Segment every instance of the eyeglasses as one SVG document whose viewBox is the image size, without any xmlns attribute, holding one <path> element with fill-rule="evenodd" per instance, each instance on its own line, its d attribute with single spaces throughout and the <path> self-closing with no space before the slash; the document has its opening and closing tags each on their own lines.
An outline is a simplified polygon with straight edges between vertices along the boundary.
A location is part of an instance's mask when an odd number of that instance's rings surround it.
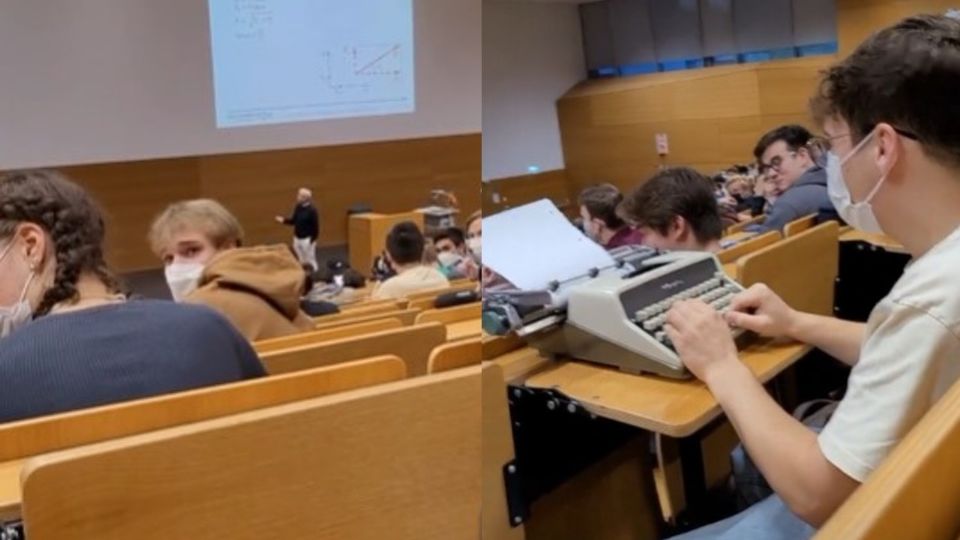
<svg viewBox="0 0 960 540">
<path fill-rule="evenodd" d="M 764 163 L 760 162 L 758 168 L 758 173 L 763 176 L 769 174 L 772 170 L 780 174 L 783 164 L 784 156 L 776 156 L 771 159 L 769 163 Z M 787 153 L 791 157 L 797 156 L 795 151 L 792 151 Z"/>
<path fill-rule="evenodd" d="M 908 139 L 915 141 L 919 141 L 919 137 L 914 133 L 897 127 L 893 127 L 894 131 L 898 134 Z M 846 137 L 850 137 L 851 133 L 848 132 L 831 136 L 825 135 L 818 138 L 818 140 L 830 143 L 836 139 Z M 876 128 L 875 125 L 871 130 Z"/>
</svg>

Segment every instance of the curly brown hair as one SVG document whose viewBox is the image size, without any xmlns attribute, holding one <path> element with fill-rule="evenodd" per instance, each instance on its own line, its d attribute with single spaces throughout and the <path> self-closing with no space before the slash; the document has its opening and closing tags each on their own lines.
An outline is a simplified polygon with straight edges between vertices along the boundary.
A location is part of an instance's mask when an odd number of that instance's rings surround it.
<svg viewBox="0 0 960 540">
<path fill-rule="evenodd" d="M 79 299 L 77 284 L 81 275 L 87 271 L 100 279 L 111 292 L 121 292 L 120 284 L 104 260 L 105 228 L 101 210 L 85 190 L 58 172 L 47 170 L 28 170 L 0 173 L 0 241 L 11 238 L 20 224 L 26 222 L 35 224 L 45 231 L 53 244 L 56 263 L 56 269 L 53 286 L 48 289 L 34 312 L 35 319 L 48 314 L 53 307 L 65 301 L 75 301 Z"/>
<path fill-rule="evenodd" d="M 960 132 L 957 128 L 960 110 L 956 96 L 960 83 L 960 21 L 948 16 L 936 15 L 917 15 L 905 19 L 874 34 L 862 42 L 850 56 L 825 71 L 810 105 L 815 121 L 822 125 L 827 118 L 842 118 L 849 125 L 852 142 L 856 143 L 863 139 L 881 122 L 890 124 L 902 135 L 918 140 L 926 154 L 947 165 L 960 167 Z"/>
</svg>

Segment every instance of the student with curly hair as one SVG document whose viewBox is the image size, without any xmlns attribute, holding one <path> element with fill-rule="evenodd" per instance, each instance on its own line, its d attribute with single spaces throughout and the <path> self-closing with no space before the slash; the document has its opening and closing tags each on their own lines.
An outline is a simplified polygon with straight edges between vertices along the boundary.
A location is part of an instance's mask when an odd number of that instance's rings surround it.
<svg viewBox="0 0 960 540">
<path fill-rule="evenodd" d="M 156 301 L 128 301 L 104 259 L 105 225 L 98 206 L 84 190 L 60 174 L 50 171 L 28 171 L 0 174 L 0 379 L 5 384 L 0 396 L 0 423 L 262 376 L 265 371 L 248 343 L 219 315 L 207 308 Z"/>
</svg>

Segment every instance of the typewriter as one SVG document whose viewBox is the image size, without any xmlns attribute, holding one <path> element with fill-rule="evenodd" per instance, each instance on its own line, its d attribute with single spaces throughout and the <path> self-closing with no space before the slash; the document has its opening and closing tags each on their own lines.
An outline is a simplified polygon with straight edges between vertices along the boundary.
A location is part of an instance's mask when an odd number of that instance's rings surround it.
<svg viewBox="0 0 960 540">
<path fill-rule="evenodd" d="M 690 377 L 664 330 L 666 315 L 673 303 L 680 300 L 699 299 L 722 312 L 728 309 L 733 296 L 744 289 L 726 275 L 716 257 L 709 253 L 693 252 L 662 253 L 648 248 L 630 247 L 611 252 L 617 263 L 614 267 L 593 270 L 566 283 L 552 283 L 546 291 L 485 291 L 483 322 L 486 332 L 499 335 L 514 332 L 543 353 L 555 357 L 561 356 L 614 366 L 626 372 L 635 373 L 647 372 L 674 378 Z M 730 329 L 740 348 L 750 339 L 741 329 Z"/>
</svg>

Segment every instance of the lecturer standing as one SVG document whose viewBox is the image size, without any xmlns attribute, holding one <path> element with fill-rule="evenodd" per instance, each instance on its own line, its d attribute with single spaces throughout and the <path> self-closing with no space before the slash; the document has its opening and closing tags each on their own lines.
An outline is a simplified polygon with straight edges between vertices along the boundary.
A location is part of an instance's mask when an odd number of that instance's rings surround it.
<svg viewBox="0 0 960 540">
<path fill-rule="evenodd" d="M 287 218 L 276 216 L 276 222 L 283 224 L 293 226 L 294 230 L 293 248 L 301 264 L 310 264 L 315 271 L 319 269 L 316 256 L 316 242 L 319 235 L 319 219 L 318 212 L 312 201 L 312 192 L 306 188 L 300 188 L 297 197 L 297 203 L 291 216 Z"/>
</svg>

